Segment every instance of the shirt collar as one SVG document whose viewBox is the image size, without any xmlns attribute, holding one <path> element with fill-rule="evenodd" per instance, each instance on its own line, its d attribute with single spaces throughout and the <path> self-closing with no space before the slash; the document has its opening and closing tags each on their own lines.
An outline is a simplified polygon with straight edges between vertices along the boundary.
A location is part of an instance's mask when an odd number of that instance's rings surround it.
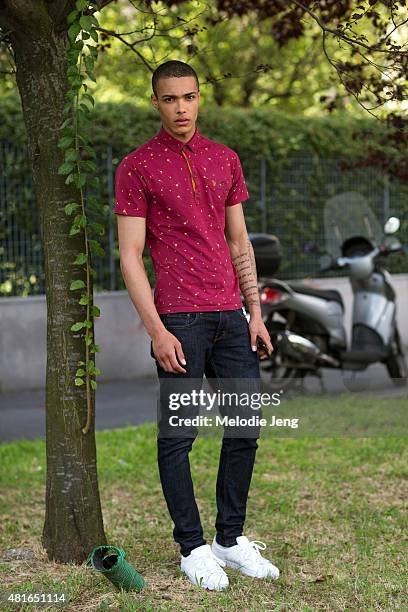
<svg viewBox="0 0 408 612">
<path fill-rule="evenodd" d="M 175 152 L 180 153 L 183 148 L 186 147 L 190 148 L 194 152 L 196 152 L 200 145 L 201 136 L 197 127 L 193 135 L 187 143 L 184 143 L 174 137 L 164 129 L 162 124 L 160 129 L 156 136 L 160 143 L 169 147 Z"/>
</svg>

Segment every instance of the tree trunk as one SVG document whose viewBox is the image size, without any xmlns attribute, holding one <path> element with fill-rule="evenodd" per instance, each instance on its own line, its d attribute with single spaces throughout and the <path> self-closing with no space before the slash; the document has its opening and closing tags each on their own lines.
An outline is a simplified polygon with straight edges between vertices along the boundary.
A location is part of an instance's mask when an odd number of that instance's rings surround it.
<svg viewBox="0 0 408 612">
<path fill-rule="evenodd" d="M 10 36 L 15 56 L 18 88 L 21 96 L 36 196 L 39 208 L 46 283 L 47 327 L 46 416 L 46 447 L 47 455 L 46 510 L 42 541 L 49 558 L 61 562 L 83 563 L 93 546 L 106 544 L 97 478 L 94 415 L 90 431 L 85 436 L 80 429 L 85 425 L 87 412 L 85 386 L 75 386 L 74 377 L 78 360 L 85 360 L 85 347 L 81 331 L 75 334 L 69 329 L 74 322 L 86 318 L 86 307 L 78 304 L 80 291 L 69 291 L 71 280 L 79 278 L 86 282 L 85 271 L 72 264 L 77 254 L 85 251 L 83 234 L 68 236 L 73 219 L 64 213 L 65 204 L 78 200 L 78 194 L 75 187 L 65 185 L 65 176 L 58 175 L 57 170 L 63 161 L 62 151 L 57 147 L 63 115 L 64 95 L 66 90 L 67 42 L 65 23 L 58 29 L 44 11 L 40 22 L 14 31 Z M 94 411 L 94 392 L 92 392 L 92 406 Z"/>
</svg>

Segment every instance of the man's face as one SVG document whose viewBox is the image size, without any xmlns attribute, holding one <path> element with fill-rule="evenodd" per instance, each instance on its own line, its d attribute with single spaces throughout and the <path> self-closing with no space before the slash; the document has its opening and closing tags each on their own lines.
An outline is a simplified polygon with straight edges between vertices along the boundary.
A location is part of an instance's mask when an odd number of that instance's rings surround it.
<svg viewBox="0 0 408 612">
<path fill-rule="evenodd" d="M 186 77 L 172 77 L 159 79 L 156 95 L 152 94 L 151 99 L 153 106 L 158 109 L 161 119 L 164 128 L 175 137 L 183 141 L 187 141 L 194 134 L 199 105 L 200 93 L 197 88 L 197 84 L 196 79 L 192 76 Z"/>
</svg>

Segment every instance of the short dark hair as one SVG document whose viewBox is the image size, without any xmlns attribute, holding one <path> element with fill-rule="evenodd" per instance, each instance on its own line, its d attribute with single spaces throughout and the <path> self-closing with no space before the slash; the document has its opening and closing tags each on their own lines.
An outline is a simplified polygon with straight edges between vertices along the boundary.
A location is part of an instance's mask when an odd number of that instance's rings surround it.
<svg viewBox="0 0 408 612">
<path fill-rule="evenodd" d="M 170 60 L 158 66 L 153 73 L 152 78 L 152 88 L 155 95 L 157 95 L 157 87 L 159 80 L 163 78 L 192 76 L 196 78 L 197 88 L 199 91 L 199 82 L 197 74 L 193 68 L 188 64 L 184 62 L 175 60 Z"/>
</svg>

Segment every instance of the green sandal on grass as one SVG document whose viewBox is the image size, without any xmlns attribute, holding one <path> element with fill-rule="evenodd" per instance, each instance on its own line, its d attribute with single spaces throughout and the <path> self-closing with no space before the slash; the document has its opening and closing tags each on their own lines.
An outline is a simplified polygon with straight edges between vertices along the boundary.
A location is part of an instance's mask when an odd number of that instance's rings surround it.
<svg viewBox="0 0 408 612">
<path fill-rule="evenodd" d="M 145 586 L 145 582 L 142 576 L 125 559 L 126 554 L 124 550 L 113 546 L 98 546 L 93 549 L 88 558 L 88 562 L 95 570 L 100 572 L 108 579 L 119 589 L 123 589 L 126 591 L 139 591 Z"/>
</svg>

